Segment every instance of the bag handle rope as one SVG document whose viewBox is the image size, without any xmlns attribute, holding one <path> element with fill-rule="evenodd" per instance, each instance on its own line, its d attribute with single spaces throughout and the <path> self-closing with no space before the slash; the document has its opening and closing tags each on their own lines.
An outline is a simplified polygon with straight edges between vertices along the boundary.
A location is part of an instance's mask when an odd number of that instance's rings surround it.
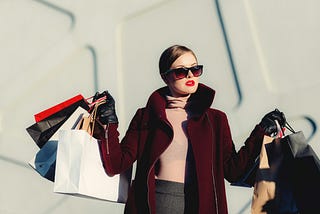
<svg viewBox="0 0 320 214">
<path fill-rule="evenodd" d="M 90 123 L 92 123 L 91 131 L 90 135 L 91 133 L 91 137 L 93 135 L 95 123 L 96 120 L 97 110 L 100 105 L 106 103 L 106 97 L 103 97 L 104 99 L 101 98 L 96 101 L 90 104 L 94 104 L 92 105 L 93 107 L 93 109 L 89 116 L 90 119 Z"/>
<path fill-rule="evenodd" d="M 285 127 L 290 131 L 293 133 L 297 133 L 295 131 L 288 122 L 286 122 Z"/>
</svg>

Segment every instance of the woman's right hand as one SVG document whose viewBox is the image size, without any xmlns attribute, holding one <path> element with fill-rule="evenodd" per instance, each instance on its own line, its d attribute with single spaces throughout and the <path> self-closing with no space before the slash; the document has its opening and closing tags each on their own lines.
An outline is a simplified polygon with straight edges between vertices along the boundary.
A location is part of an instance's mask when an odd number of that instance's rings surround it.
<svg viewBox="0 0 320 214">
<path fill-rule="evenodd" d="M 95 101 L 100 98 L 104 96 L 106 96 L 106 103 L 104 103 L 98 106 L 97 111 L 97 115 L 98 119 L 102 124 L 106 125 L 110 123 L 118 123 L 118 120 L 115 109 L 115 102 L 112 96 L 107 92 L 109 91 L 105 91 L 101 93 L 97 92 L 96 93 L 93 98 L 93 101 Z"/>
</svg>

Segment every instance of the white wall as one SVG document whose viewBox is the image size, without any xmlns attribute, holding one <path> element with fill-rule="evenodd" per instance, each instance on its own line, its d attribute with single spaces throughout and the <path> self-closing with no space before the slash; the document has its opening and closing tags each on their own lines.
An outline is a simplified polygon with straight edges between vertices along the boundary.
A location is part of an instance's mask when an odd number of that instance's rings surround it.
<svg viewBox="0 0 320 214">
<path fill-rule="evenodd" d="M 194 50 L 198 56 L 199 63 L 206 66 L 201 81 L 217 90 L 214 107 L 224 110 L 229 118 L 235 144 L 239 148 L 252 129 L 265 113 L 277 107 L 286 113 L 287 119 L 296 130 L 303 130 L 313 148 L 320 154 L 320 136 L 317 128 L 320 119 L 318 93 L 320 89 L 319 61 L 320 55 L 320 15 L 318 11 L 320 4 L 317 0 L 304 1 L 294 0 L 266 0 L 262 1 L 238 0 L 107 0 L 74 1 L 68 0 L 0 0 L 0 64 L 1 68 L 0 91 L 0 178 L 0 213 L 37 213 L 41 214 L 54 213 L 121 213 L 124 207 L 112 203 L 54 194 L 52 183 L 42 178 L 28 166 L 28 162 L 39 149 L 24 129 L 34 123 L 33 115 L 40 111 L 79 93 L 87 97 L 93 95 L 95 91 L 108 89 L 115 98 L 120 122 L 120 132 L 124 133 L 129 122 L 138 107 L 144 106 L 149 94 L 163 84 L 158 74 L 158 58 L 163 50 L 173 44 L 183 44 Z M 230 213 L 249 213 L 252 189 L 230 187 L 227 183 L 227 189 Z"/>
</svg>

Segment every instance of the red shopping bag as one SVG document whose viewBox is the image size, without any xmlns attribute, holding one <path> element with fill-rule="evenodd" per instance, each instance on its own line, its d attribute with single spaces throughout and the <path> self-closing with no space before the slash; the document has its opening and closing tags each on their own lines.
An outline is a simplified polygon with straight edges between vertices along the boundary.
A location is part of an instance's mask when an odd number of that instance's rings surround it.
<svg viewBox="0 0 320 214">
<path fill-rule="evenodd" d="M 78 95 L 77 95 L 56 105 L 40 112 L 34 115 L 35 121 L 38 122 L 39 122 L 52 115 L 79 101 L 83 100 L 85 101 L 84 97 L 80 94 Z"/>
</svg>

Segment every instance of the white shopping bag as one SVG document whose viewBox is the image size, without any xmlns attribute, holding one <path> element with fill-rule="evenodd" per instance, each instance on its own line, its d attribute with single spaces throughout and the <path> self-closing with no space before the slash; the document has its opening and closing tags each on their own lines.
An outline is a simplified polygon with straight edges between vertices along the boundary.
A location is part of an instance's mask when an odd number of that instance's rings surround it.
<svg viewBox="0 0 320 214">
<path fill-rule="evenodd" d="M 55 133 L 43 146 L 29 162 L 29 165 L 35 170 L 43 177 L 48 179 L 49 180 L 54 181 L 55 173 L 56 156 L 58 139 L 59 137 L 59 130 L 69 130 L 75 128 L 75 127 L 83 117 L 83 115 L 87 115 L 88 113 L 86 110 L 81 107 L 78 107 L 72 114 Z"/>
<path fill-rule="evenodd" d="M 125 202 L 126 198 L 123 194 L 127 194 L 127 188 L 130 182 L 131 174 L 129 179 L 120 179 L 120 175 L 117 175 L 110 177 L 105 173 L 100 156 L 99 146 L 97 140 L 84 130 L 61 130 L 60 132 L 57 152 L 56 169 L 56 173 L 54 185 L 54 192 L 94 198 L 116 202 Z M 124 192 L 119 191 L 124 189 Z"/>
</svg>

